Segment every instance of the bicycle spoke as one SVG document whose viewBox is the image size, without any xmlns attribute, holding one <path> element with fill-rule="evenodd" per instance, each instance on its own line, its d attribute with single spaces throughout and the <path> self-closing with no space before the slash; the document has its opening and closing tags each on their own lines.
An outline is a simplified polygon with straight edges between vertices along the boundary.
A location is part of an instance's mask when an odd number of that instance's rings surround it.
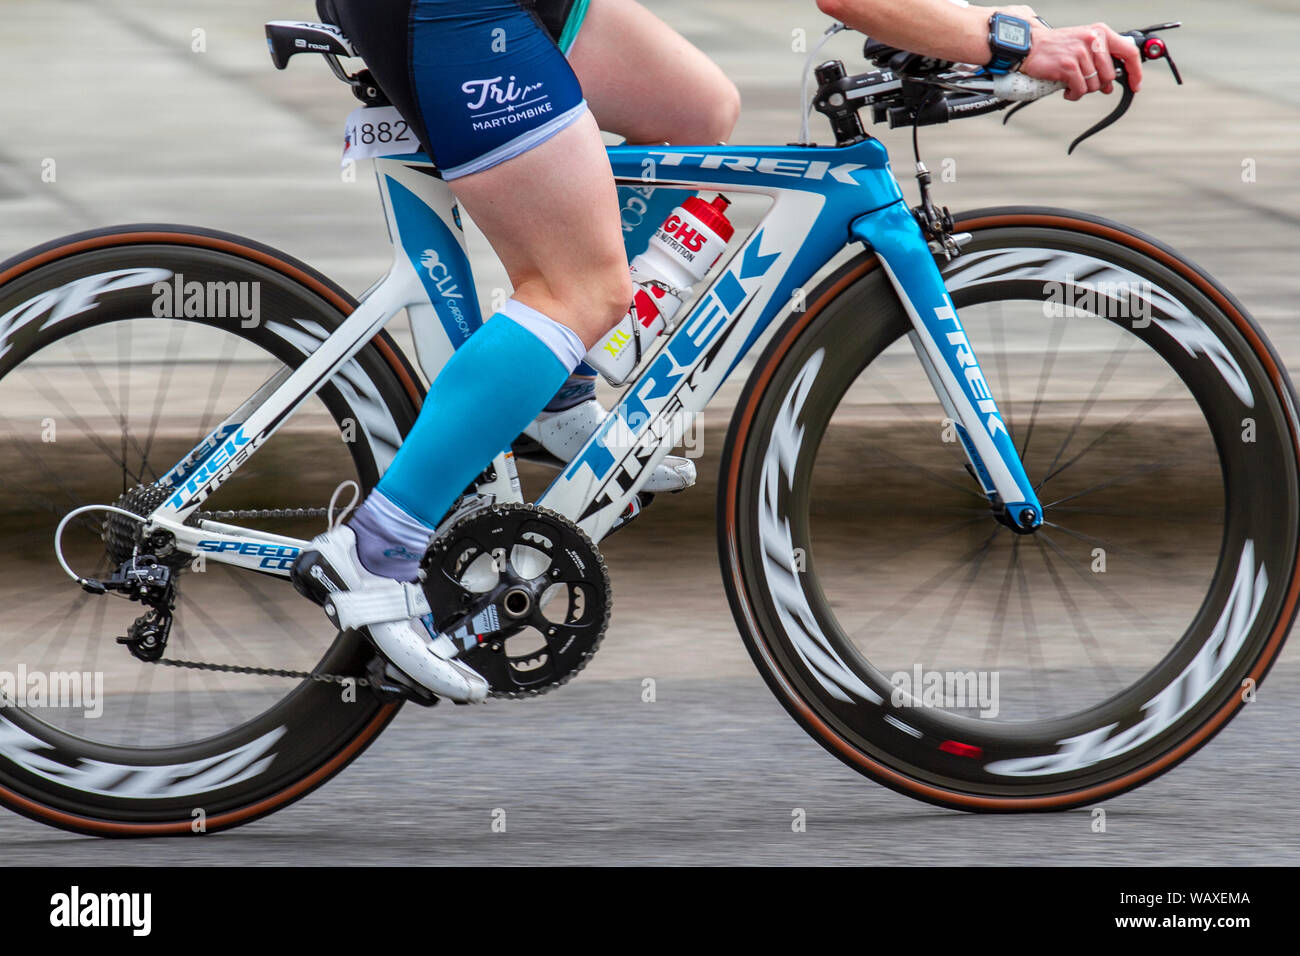
<svg viewBox="0 0 1300 956">
<path fill-rule="evenodd" d="M 1129 601 L 1099 580 L 1099 575 L 1086 572 L 1078 566 L 1077 562 L 1046 533 L 1041 530 L 1035 534 L 1044 541 L 1066 564 L 1080 579 L 1088 583 L 1090 587 L 1104 597 L 1107 602 L 1117 605 L 1140 620 L 1146 627 L 1148 636 L 1158 632 L 1159 628 Z"/>
<path fill-rule="evenodd" d="M 914 605 L 918 596 L 931 591 L 940 582 L 947 578 L 953 571 L 966 563 L 983 549 L 1003 527 L 996 524 L 990 534 L 974 548 L 958 557 L 929 579 L 923 581 L 901 596 L 892 604 L 875 615 L 851 636 L 850 640 L 856 642 L 857 638 L 870 629 L 874 631 L 877 623 L 885 619 L 896 616 L 896 612 L 906 606 Z"/>
<path fill-rule="evenodd" d="M 123 361 L 119 360 L 119 391 L 116 399 L 86 346 L 75 337 L 69 344 L 68 348 L 83 376 L 87 380 L 102 402 L 104 406 L 118 422 L 122 444 L 120 451 L 124 471 L 127 458 L 127 444 L 134 444 L 137 452 L 143 452 L 140 444 L 130 434 L 127 417 L 128 407 L 125 402 L 130 374 L 129 366 Z M 130 323 L 118 323 L 125 326 Z"/>
<path fill-rule="evenodd" d="M 1038 628 L 1033 614 L 1030 597 L 1031 592 L 1023 561 L 1017 561 L 1016 572 L 1024 633 L 1024 639 L 1031 685 L 1034 691 L 1034 696 L 1040 717 L 1046 718 L 1051 716 L 1052 712 L 1044 709 L 1051 697 L 1050 685 L 1041 649 Z M 1018 552 L 1020 541 L 1018 537 L 1015 545 Z"/>
<path fill-rule="evenodd" d="M 184 323 L 171 323 L 164 357 L 161 363 L 158 383 L 155 389 L 155 399 L 145 440 L 142 455 L 141 471 L 149 470 L 156 481 L 159 474 L 148 464 L 162 414 L 167 402 L 178 361 L 185 328 Z"/>
<path fill-rule="evenodd" d="M 1044 356 L 1037 389 L 1028 424 L 1020 451 L 1021 461 L 1025 459 L 1031 438 L 1043 401 L 1047 384 L 1051 376 L 1064 334 L 1065 322 L 1057 321 L 1052 324 L 1048 349 Z"/>
<path fill-rule="evenodd" d="M 225 384 L 233 363 L 233 357 L 237 342 L 232 338 L 223 339 L 222 353 L 214 364 L 212 377 L 204 410 L 200 418 L 200 426 L 194 442 L 195 444 L 209 434 L 216 423 L 219 398 L 223 393 Z"/>
<path fill-rule="evenodd" d="M 1009 552 L 1007 573 L 1004 574 L 1002 586 L 999 592 L 985 647 L 985 655 L 982 668 L 987 671 L 996 670 L 1000 652 L 1001 644 L 1005 631 L 1006 621 L 1012 577 L 1018 561 L 1020 543 L 1019 536 L 1013 539 Z"/>
<path fill-rule="evenodd" d="M 989 554 L 996 534 L 996 530 L 985 539 L 983 547 L 970 563 L 963 581 L 949 602 L 923 646 L 919 659 L 923 661 L 936 660 L 944 639 L 948 634 L 976 580 Z"/>
<path fill-rule="evenodd" d="M 1105 390 L 1134 343 L 1134 337 L 1128 336 L 1121 340 L 1123 348 L 1119 350 L 1113 350 L 1106 364 L 1096 378 L 1091 392 L 1085 401 L 1057 451 L 1043 474 L 1050 476 L 1071 442 L 1078 429 Z M 1045 477 L 1036 485 L 1035 490 L 1041 489 L 1047 478 Z"/>
<path fill-rule="evenodd" d="M 1048 472 L 1039 484 L 1040 488 L 1053 478 L 1058 476 L 1077 463 L 1091 451 L 1103 443 L 1109 438 L 1132 425 L 1143 416 L 1167 403 L 1173 397 L 1158 398 L 1154 396 L 1140 405 L 1134 412 L 1118 423 L 1111 425 L 1100 435 L 1091 442 L 1077 455 L 1061 466 Z M 1157 396 L 1164 392 L 1170 392 L 1179 388 L 1179 382 L 1170 382 L 1158 392 Z"/>
<path fill-rule="evenodd" d="M 958 483 L 923 466 L 906 460 L 899 456 L 876 445 L 867 446 L 867 450 L 887 459 L 897 466 L 910 471 L 926 479 L 952 489 L 969 495 L 981 501 L 987 500 L 982 494 Z"/>
<path fill-rule="evenodd" d="M 89 425 L 68 403 L 64 396 L 38 377 L 34 387 L 61 412 L 63 416 L 73 423 L 81 434 L 112 461 L 114 465 L 122 470 L 124 481 L 129 476 L 135 483 L 141 483 L 140 476 L 131 472 L 126 463 Z"/>
<path fill-rule="evenodd" d="M 1052 581 L 1062 605 L 1066 608 L 1077 633 L 1095 671 L 1101 674 L 1104 681 L 1116 689 L 1121 686 L 1119 678 L 1105 656 L 1099 642 L 1085 621 L 1076 601 L 1062 580 L 1046 546 L 1035 535 L 1035 542 L 1043 558 L 1044 565 Z"/>
<path fill-rule="evenodd" d="M 1123 474 L 1097 483 L 1084 489 L 1043 505 L 1045 511 L 1058 505 L 1070 502 L 1105 489 L 1128 483 L 1136 479 L 1159 473 L 1184 463 L 1183 459 L 1176 459 L 1139 466 Z"/>
<path fill-rule="evenodd" d="M 1044 520 L 1044 526 L 1052 528 L 1078 540 L 1104 549 L 1107 555 L 1115 554 L 1136 559 L 1136 567 L 1141 569 L 1147 573 L 1154 574 L 1159 573 L 1160 558 L 1127 546 L 1119 545 L 1101 538 L 1071 529 L 1056 523 Z"/>
<path fill-rule="evenodd" d="M 1151 513 L 1141 513 L 1120 509 L 1080 507 L 1055 503 L 1052 510 L 1056 515 L 1061 513 L 1144 520 L 1149 521 L 1175 522 L 1179 524 L 1198 523 L 1221 523 L 1221 516 L 1197 512 L 1192 514 L 1163 511 Z"/>
</svg>

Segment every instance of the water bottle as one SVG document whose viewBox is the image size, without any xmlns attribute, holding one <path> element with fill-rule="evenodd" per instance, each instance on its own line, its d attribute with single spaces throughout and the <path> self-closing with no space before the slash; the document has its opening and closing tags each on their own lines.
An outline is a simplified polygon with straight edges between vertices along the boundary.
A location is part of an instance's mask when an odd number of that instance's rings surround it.
<svg viewBox="0 0 1300 956">
<path fill-rule="evenodd" d="M 735 229 L 724 214 L 731 202 L 719 194 L 710 204 L 693 195 L 674 209 L 651 240 L 646 251 L 632 260 L 631 273 L 635 287 L 632 306 L 620 322 L 589 351 L 585 360 L 615 386 L 622 385 L 629 379 L 655 338 L 664 331 L 682 305 L 683 296 L 702 279 L 721 256 Z"/>
</svg>

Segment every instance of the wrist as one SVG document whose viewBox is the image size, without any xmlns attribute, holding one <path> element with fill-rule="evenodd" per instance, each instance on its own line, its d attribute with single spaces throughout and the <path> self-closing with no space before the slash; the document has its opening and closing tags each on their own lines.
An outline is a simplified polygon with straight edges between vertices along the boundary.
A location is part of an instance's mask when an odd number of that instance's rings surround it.
<svg viewBox="0 0 1300 956">
<path fill-rule="evenodd" d="M 1033 38 L 1033 26 L 1030 20 L 1014 14 L 995 12 L 988 18 L 986 42 L 989 50 L 989 56 L 985 63 L 989 70 L 999 73 L 1011 72 L 1019 68 L 1032 52 Z"/>
</svg>

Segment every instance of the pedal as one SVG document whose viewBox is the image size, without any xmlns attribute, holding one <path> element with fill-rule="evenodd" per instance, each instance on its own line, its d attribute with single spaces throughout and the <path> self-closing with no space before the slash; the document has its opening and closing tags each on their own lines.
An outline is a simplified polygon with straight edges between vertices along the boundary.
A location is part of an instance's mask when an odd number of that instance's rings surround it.
<svg viewBox="0 0 1300 956">
<path fill-rule="evenodd" d="M 333 595 L 347 591 L 343 583 L 333 576 L 317 551 L 305 550 L 295 560 L 290 572 L 290 581 L 297 592 L 320 607 Z"/>
<path fill-rule="evenodd" d="M 367 665 L 367 678 L 371 691 L 382 700 L 394 702 L 399 701 L 410 701 L 425 707 L 431 707 L 437 704 L 440 699 L 428 690 L 412 682 L 382 657 L 376 654 Z"/>
</svg>

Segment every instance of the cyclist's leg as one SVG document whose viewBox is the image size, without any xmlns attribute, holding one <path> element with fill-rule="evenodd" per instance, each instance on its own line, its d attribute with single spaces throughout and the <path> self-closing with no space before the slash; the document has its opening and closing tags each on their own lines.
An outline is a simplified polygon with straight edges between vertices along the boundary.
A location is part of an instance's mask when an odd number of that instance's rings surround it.
<svg viewBox="0 0 1300 956">
<path fill-rule="evenodd" d="M 577 36 L 567 56 L 580 81 L 591 110 L 601 128 L 623 136 L 631 143 L 715 144 L 729 139 L 739 116 L 741 98 L 734 84 L 712 60 L 636 0 L 591 0 Z"/>
<path fill-rule="evenodd" d="M 557 38 L 580 82 L 599 128 L 625 137 L 629 143 L 713 144 L 729 139 L 740 112 L 739 91 L 715 63 L 654 14 L 633 0 L 580 0 L 569 7 L 563 18 L 554 17 L 565 4 L 538 5 L 553 35 Z M 654 232 L 684 197 L 680 190 L 624 186 L 619 188 L 620 217 L 627 254 L 633 256 L 644 250 Z M 584 362 L 547 405 L 548 413 L 569 409 L 594 397 L 596 372 Z"/>
<path fill-rule="evenodd" d="M 362 5 L 337 3 L 342 23 L 389 96 L 404 111 L 418 111 L 414 125 L 464 207 L 499 254 L 516 290 L 512 299 L 456 352 L 432 385 L 419 419 L 374 493 L 354 519 L 361 561 L 374 573 L 410 579 L 429 532 L 460 493 L 496 453 L 508 445 L 552 397 L 589 347 L 624 314 L 631 296 L 612 175 L 597 128 L 585 106 L 577 79 L 536 18 L 520 4 L 504 0 L 368 0 Z"/>
</svg>

